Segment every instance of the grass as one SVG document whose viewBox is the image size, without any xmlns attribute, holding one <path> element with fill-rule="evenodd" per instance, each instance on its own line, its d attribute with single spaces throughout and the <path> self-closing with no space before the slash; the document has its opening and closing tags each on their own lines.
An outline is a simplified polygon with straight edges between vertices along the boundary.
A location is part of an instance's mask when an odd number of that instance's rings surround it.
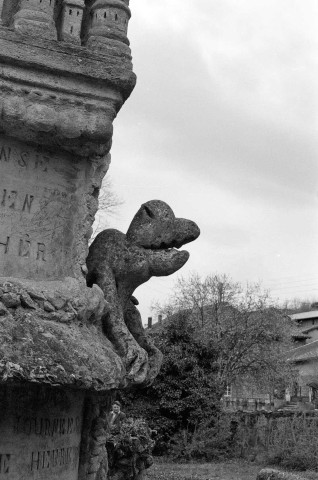
<svg viewBox="0 0 318 480">
<path fill-rule="evenodd" d="M 262 469 L 262 466 L 240 461 L 234 461 L 215 463 L 198 464 L 194 463 L 181 464 L 173 463 L 165 463 L 161 461 L 156 463 L 147 471 L 146 480 L 256 480 L 257 473 Z M 318 480 L 318 473 L 302 472 L 300 474 L 302 478 L 310 480 Z"/>
<path fill-rule="evenodd" d="M 256 480 L 257 473 L 260 471 L 261 467 L 242 462 L 211 463 L 201 464 L 190 463 L 188 464 L 164 463 L 155 463 L 147 472 L 146 480 L 151 480 Z"/>
</svg>

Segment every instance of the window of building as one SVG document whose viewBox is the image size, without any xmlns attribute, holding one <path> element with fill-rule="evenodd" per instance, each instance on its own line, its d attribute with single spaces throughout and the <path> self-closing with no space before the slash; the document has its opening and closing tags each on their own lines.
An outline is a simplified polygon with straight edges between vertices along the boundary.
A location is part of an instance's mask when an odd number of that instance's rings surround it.
<svg viewBox="0 0 318 480">
<path fill-rule="evenodd" d="M 231 385 L 227 385 L 226 390 L 224 396 L 230 397 L 232 393 L 232 390 Z"/>
</svg>

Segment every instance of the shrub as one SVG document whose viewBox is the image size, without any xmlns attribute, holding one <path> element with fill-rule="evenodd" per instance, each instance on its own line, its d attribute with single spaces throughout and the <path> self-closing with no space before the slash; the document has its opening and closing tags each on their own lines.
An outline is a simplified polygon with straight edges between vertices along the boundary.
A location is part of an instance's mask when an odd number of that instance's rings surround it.
<svg viewBox="0 0 318 480">
<path fill-rule="evenodd" d="M 109 462 L 109 471 L 108 478 L 112 480 L 127 479 L 125 478 L 137 479 L 142 477 L 143 471 L 152 465 L 152 451 L 154 443 L 151 430 L 143 419 L 135 419 L 129 418 L 122 423 L 119 433 L 113 434 L 109 434 L 106 443 Z"/>
<path fill-rule="evenodd" d="M 268 456 L 268 462 L 271 464 L 280 466 L 287 469 L 300 471 L 313 470 L 318 470 L 317 458 L 312 451 L 299 451 L 297 447 L 296 448 L 284 449 L 279 450 L 273 454 Z"/>
<path fill-rule="evenodd" d="M 232 426 L 231 417 L 221 414 L 211 421 L 202 423 L 192 432 L 188 430 L 184 429 L 173 436 L 170 443 L 170 451 L 174 459 L 187 461 L 192 460 L 203 460 L 208 461 L 219 460 L 223 460 L 232 456 L 232 449 L 231 447 L 233 438 L 232 431 Z"/>
</svg>

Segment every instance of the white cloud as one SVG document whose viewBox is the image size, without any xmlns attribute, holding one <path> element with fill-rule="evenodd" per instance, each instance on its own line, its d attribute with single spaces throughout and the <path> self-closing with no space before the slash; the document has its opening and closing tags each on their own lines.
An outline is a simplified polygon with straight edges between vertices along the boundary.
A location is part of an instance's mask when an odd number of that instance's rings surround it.
<svg viewBox="0 0 318 480">
<path fill-rule="evenodd" d="M 205 274 L 215 270 L 228 273 L 239 279 L 271 278 L 308 273 L 314 274 L 317 261 L 318 213 L 317 112 L 317 61 L 318 40 L 316 24 L 318 5 L 314 0 L 197 0 L 137 0 L 131 3 L 133 15 L 130 28 L 130 36 L 138 82 L 135 90 L 116 121 L 111 172 L 115 187 L 126 200 L 123 217 L 116 226 L 124 231 L 141 203 L 152 198 L 161 198 L 171 204 L 177 215 L 197 220 L 202 230 L 201 238 L 189 247 L 192 253 L 189 264 L 183 271 L 197 270 Z M 171 279 L 158 279 L 141 289 L 147 307 L 156 290 L 163 296 L 171 287 Z"/>
</svg>

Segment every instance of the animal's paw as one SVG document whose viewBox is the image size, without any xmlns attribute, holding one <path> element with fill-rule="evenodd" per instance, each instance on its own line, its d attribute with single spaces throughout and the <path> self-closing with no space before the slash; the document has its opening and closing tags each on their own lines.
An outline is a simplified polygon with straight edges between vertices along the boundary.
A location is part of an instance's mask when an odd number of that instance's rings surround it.
<svg viewBox="0 0 318 480">
<path fill-rule="evenodd" d="M 145 382 L 147 376 L 148 370 L 148 353 L 135 342 L 131 342 L 128 347 L 125 359 L 125 364 L 127 372 L 127 379 L 135 384 L 140 384 Z"/>
</svg>

